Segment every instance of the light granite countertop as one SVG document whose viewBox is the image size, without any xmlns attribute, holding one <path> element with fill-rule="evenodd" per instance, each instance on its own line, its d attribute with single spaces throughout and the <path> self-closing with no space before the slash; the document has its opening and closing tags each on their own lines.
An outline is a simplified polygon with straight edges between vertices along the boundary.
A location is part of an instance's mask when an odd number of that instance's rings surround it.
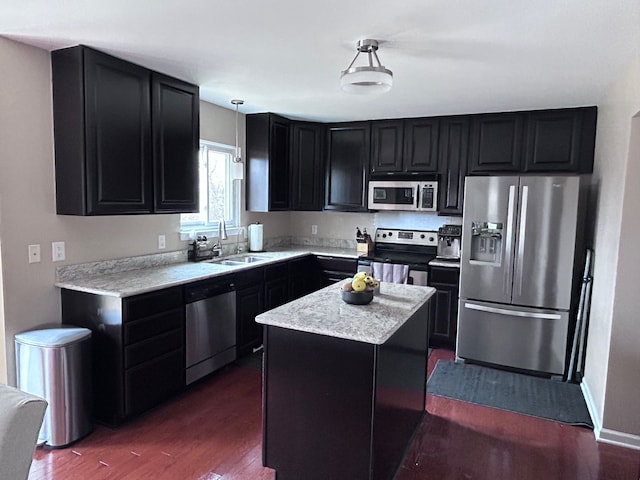
<svg viewBox="0 0 640 480">
<path fill-rule="evenodd" d="M 329 286 L 286 304 L 256 316 L 256 322 L 267 325 L 379 345 L 384 343 L 437 291 L 431 287 L 381 282 L 380 293 L 374 296 L 372 302 L 366 305 L 354 305 L 345 303 L 341 297 L 340 288 L 347 280 Z"/>
<path fill-rule="evenodd" d="M 68 278 L 60 278 L 53 284 L 57 287 L 94 294 L 121 297 L 126 297 L 205 279 L 217 277 L 242 270 L 261 266 L 310 254 L 327 255 L 349 258 L 357 258 L 357 254 L 354 249 L 345 249 L 311 246 L 295 246 L 265 252 L 253 253 L 246 253 L 226 256 L 219 260 L 229 260 L 249 254 L 258 257 L 263 257 L 264 261 L 235 266 L 204 262 L 182 262 L 110 273 L 105 273 L 97 266 L 93 272 L 88 272 Z"/>
</svg>

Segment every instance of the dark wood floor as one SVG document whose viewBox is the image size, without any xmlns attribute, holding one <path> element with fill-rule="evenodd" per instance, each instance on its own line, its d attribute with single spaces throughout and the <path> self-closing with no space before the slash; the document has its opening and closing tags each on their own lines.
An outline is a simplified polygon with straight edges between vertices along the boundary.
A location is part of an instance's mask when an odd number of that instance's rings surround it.
<svg viewBox="0 0 640 480">
<path fill-rule="evenodd" d="M 117 430 L 99 427 L 88 437 L 67 448 L 55 450 L 37 448 L 29 480 L 123 479 L 274 480 L 274 472 L 261 465 L 261 372 L 250 366 L 232 366 L 210 377 L 179 397 Z M 597 443 L 591 430 L 428 395 L 426 415 L 394 480 L 460 479 L 577 480 L 640 480 L 640 452 L 604 444 Z M 428 361 L 430 372 L 438 359 L 453 359 L 453 352 L 435 350 Z"/>
</svg>

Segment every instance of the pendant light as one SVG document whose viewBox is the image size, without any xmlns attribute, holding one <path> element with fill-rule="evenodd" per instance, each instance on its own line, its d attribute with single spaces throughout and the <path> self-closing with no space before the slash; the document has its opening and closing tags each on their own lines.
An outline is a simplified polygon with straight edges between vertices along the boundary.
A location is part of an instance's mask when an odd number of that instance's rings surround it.
<svg viewBox="0 0 640 480">
<path fill-rule="evenodd" d="M 244 169 L 242 161 L 241 150 L 239 143 L 239 127 L 238 123 L 239 111 L 239 105 L 245 104 L 243 100 L 235 99 L 231 100 L 231 102 L 236 107 L 235 120 L 235 149 L 234 156 L 232 160 L 232 179 L 242 180 L 243 178 Z"/>
<path fill-rule="evenodd" d="M 354 58 L 347 68 L 341 72 L 341 87 L 343 91 L 350 93 L 364 94 L 371 93 L 383 93 L 390 90 L 393 82 L 393 73 L 382 65 L 377 55 L 378 45 L 378 41 L 371 39 L 362 39 L 357 44 L 357 52 Z M 368 65 L 355 67 L 354 64 L 361 53 L 366 53 L 368 60 Z"/>
</svg>

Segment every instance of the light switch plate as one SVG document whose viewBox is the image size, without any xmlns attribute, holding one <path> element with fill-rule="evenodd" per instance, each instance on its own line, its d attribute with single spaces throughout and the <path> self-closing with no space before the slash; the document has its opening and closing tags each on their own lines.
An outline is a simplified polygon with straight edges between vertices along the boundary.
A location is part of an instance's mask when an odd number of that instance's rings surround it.
<svg viewBox="0 0 640 480">
<path fill-rule="evenodd" d="M 59 241 L 61 242 L 52 242 L 52 262 L 63 261 L 66 259 L 65 242 Z"/>
<path fill-rule="evenodd" d="M 158 235 L 158 249 L 165 249 L 166 247 L 166 239 L 165 235 L 161 234 L 162 235 Z"/>
<path fill-rule="evenodd" d="M 38 244 L 34 244 L 36 245 L 28 245 L 29 261 L 29 263 L 37 263 L 41 261 L 40 245 Z"/>
<path fill-rule="evenodd" d="M 312 235 L 316 235 L 318 233 L 318 229 L 317 225 L 312 225 L 311 227 L 311 231 Z"/>
</svg>

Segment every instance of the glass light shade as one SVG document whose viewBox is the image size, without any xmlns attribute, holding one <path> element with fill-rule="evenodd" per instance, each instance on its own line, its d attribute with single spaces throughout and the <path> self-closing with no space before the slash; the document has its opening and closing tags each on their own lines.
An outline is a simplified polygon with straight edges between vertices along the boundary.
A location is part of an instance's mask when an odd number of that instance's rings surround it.
<svg viewBox="0 0 640 480">
<path fill-rule="evenodd" d="M 373 93 L 382 93 L 387 92 L 391 89 L 393 80 L 392 72 L 382 67 L 357 67 L 342 72 L 341 81 L 341 87 L 343 91 L 350 93 L 358 93 L 362 94 Z"/>
</svg>

